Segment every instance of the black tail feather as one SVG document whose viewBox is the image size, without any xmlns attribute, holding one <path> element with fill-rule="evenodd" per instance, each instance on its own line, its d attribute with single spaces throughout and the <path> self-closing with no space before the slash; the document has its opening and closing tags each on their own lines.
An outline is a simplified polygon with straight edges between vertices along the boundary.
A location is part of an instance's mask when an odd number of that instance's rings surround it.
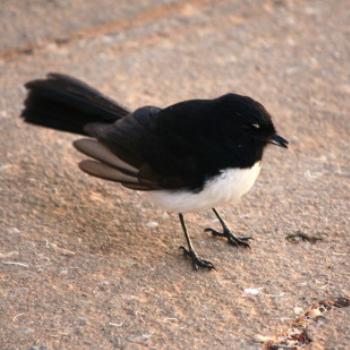
<svg viewBox="0 0 350 350">
<path fill-rule="evenodd" d="M 29 81 L 25 86 L 29 92 L 24 104 L 26 104 L 21 114 L 22 117 L 26 122 L 59 130 L 81 134 L 86 134 L 84 128 L 87 124 L 94 123 L 112 123 L 130 113 L 129 111 L 112 100 L 104 96 L 99 92 L 86 84 L 74 78 L 64 75 L 50 73 L 46 79 Z"/>
</svg>

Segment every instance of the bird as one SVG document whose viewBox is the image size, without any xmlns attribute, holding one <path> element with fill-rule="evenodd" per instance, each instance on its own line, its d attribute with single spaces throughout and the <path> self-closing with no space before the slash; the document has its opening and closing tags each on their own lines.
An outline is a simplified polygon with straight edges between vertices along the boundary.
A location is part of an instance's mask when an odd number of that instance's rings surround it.
<svg viewBox="0 0 350 350">
<path fill-rule="evenodd" d="M 144 106 L 132 111 L 83 82 L 65 74 L 49 73 L 45 78 L 32 80 L 24 84 L 27 91 L 21 116 L 26 123 L 81 135 L 73 144 L 76 149 L 87 157 L 79 163 L 80 170 L 95 177 L 115 182 L 131 190 L 142 191 L 149 200 L 168 212 L 177 213 L 188 246 L 180 247 L 195 269 L 215 269 L 214 264 L 200 256 L 195 249 L 187 229 L 184 217 L 185 213 L 211 209 L 221 225 L 221 231 L 208 228 L 204 230 L 215 236 L 225 238 L 229 244 L 235 247 L 250 248 L 251 235 L 240 237 L 234 234 L 216 210 L 216 206 L 236 202 L 252 188 L 260 172 L 264 150 L 270 144 L 288 148 L 288 141 L 277 133 L 270 114 L 262 104 L 249 97 L 230 92 L 213 99 L 194 99 L 180 102 L 164 108 L 153 106 Z"/>
</svg>

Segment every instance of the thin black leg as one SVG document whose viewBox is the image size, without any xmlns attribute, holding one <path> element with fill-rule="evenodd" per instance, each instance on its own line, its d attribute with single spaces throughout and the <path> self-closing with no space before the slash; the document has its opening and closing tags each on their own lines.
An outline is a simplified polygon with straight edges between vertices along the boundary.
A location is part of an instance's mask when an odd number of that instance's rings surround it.
<svg viewBox="0 0 350 350">
<path fill-rule="evenodd" d="M 183 250 L 185 256 L 190 258 L 192 261 L 193 266 L 196 271 L 200 267 L 209 269 L 215 269 L 214 265 L 210 262 L 201 258 L 201 257 L 197 255 L 192 244 L 189 234 L 188 234 L 184 219 L 183 214 L 179 213 L 179 217 L 182 228 L 188 245 L 188 249 L 182 246 L 179 248 Z"/>
<path fill-rule="evenodd" d="M 223 237 L 227 238 L 228 243 L 234 246 L 241 246 L 246 248 L 250 248 L 249 241 L 253 237 L 236 237 L 227 226 L 226 224 L 220 216 L 218 212 L 217 212 L 215 208 L 211 208 L 222 226 L 222 232 L 219 232 L 211 228 L 207 228 L 206 227 L 205 232 L 210 232 L 215 236 Z"/>
</svg>

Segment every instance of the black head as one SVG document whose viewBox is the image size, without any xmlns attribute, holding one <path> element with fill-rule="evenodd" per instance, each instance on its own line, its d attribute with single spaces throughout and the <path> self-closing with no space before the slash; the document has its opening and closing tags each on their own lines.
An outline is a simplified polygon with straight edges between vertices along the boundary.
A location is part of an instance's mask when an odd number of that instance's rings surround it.
<svg viewBox="0 0 350 350">
<path fill-rule="evenodd" d="M 287 149 L 288 141 L 276 134 L 276 130 L 274 126 L 270 115 L 264 107 L 263 105 L 249 97 L 230 93 L 217 99 L 218 104 L 220 109 L 220 113 L 225 116 L 226 121 L 225 126 L 229 132 L 233 132 L 236 140 L 251 142 L 265 146 L 268 144 L 274 144 L 283 147 Z"/>
<path fill-rule="evenodd" d="M 220 134 L 221 142 L 225 143 L 227 157 L 231 160 L 225 160 L 230 166 L 249 167 L 262 159 L 264 148 L 269 144 L 274 144 L 281 147 L 287 148 L 288 141 L 277 134 L 270 115 L 266 110 L 263 105 L 249 97 L 235 94 L 227 94 L 216 99 L 215 108 L 216 119 L 220 121 Z"/>
</svg>

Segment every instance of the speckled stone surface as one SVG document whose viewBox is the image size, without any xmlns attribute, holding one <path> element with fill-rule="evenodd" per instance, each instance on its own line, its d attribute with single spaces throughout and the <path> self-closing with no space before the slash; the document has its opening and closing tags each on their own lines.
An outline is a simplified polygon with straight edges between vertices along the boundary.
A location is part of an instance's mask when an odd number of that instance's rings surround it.
<svg viewBox="0 0 350 350">
<path fill-rule="evenodd" d="M 350 42 L 349 37 L 350 9 L 348 1 L 271 1 L 151 1 L 88 1 L 3 1 L 0 6 L 0 236 L 0 350 L 103 349 L 263 349 L 269 347 L 267 339 L 286 333 L 296 319 L 316 302 L 350 297 L 350 203 Z M 178 249 L 184 241 L 176 216 L 166 214 L 144 201 L 142 195 L 84 175 L 75 164 L 82 158 L 71 146 L 74 136 L 24 125 L 18 117 L 24 96 L 23 83 L 50 71 L 64 72 L 85 80 L 132 109 L 145 104 L 164 106 L 184 99 L 217 96 L 230 91 L 250 95 L 262 102 L 272 114 L 279 132 L 292 142 L 288 152 L 272 147 L 266 151 L 262 172 L 254 188 L 239 205 L 219 208 L 235 232 L 254 236 L 251 250 L 235 249 L 203 232 L 204 227 L 217 224 L 210 212 L 187 215 L 188 225 L 198 252 L 216 265 L 217 271 L 194 271 Z M 350 307 L 331 309 L 309 324 L 306 331 L 312 342 L 297 345 L 306 349 L 350 349 Z M 315 242 L 286 240 L 287 235 L 301 234 L 322 239 Z"/>
</svg>

